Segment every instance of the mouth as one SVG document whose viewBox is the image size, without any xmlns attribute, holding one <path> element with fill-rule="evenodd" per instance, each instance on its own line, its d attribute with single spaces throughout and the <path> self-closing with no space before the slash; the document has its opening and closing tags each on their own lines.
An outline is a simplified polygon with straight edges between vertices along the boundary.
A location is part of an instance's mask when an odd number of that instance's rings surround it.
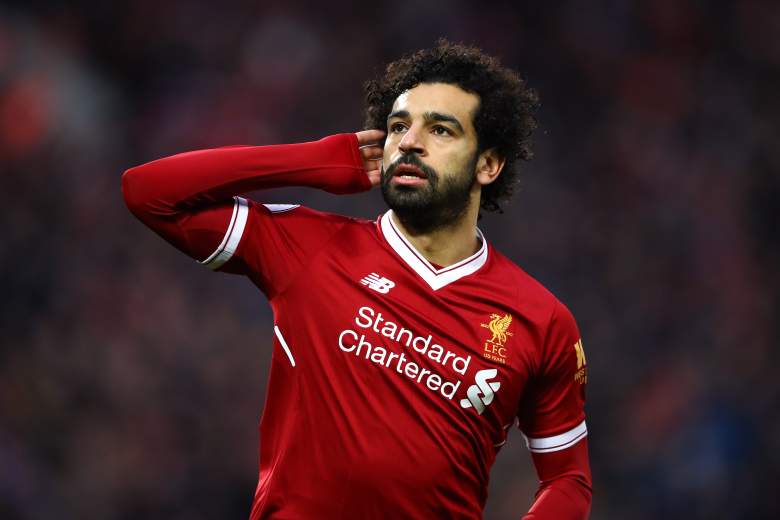
<svg viewBox="0 0 780 520">
<path fill-rule="evenodd" d="M 399 184 L 407 184 L 405 185 L 420 184 L 427 181 L 427 175 L 419 167 L 409 164 L 401 164 L 396 167 L 393 173 L 393 181 Z"/>
</svg>

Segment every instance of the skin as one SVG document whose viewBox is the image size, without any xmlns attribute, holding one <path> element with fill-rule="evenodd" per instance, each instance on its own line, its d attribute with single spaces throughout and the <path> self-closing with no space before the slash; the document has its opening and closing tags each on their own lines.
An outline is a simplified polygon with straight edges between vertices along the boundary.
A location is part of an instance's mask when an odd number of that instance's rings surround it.
<svg viewBox="0 0 780 520">
<path fill-rule="evenodd" d="M 463 172 L 470 163 L 477 149 L 477 136 L 473 122 L 479 103 L 479 97 L 454 85 L 442 83 L 423 83 L 403 93 L 396 99 L 388 119 L 388 132 L 369 130 L 356 133 L 367 174 L 374 187 L 379 186 L 382 163 L 390 165 L 407 154 L 414 153 L 428 166 L 432 167 L 442 177 Z M 480 153 L 476 161 L 474 182 L 471 187 L 468 206 L 460 218 L 428 232 L 418 232 L 393 214 L 394 221 L 407 239 L 429 262 L 443 266 L 449 266 L 475 253 L 480 247 L 475 230 L 478 217 L 482 187 L 495 181 L 501 172 L 505 161 L 493 148 Z M 444 116 L 455 121 L 442 120 L 439 116 Z M 387 134 L 383 149 L 380 144 Z"/>
</svg>

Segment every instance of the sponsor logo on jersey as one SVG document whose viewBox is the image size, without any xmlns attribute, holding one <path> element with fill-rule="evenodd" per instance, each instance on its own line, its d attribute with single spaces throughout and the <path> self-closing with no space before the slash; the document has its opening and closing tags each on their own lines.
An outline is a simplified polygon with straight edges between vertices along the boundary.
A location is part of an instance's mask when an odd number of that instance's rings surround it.
<svg viewBox="0 0 780 520">
<path fill-rule="evenodd" d="M 467 398 L 460 401 L 460 405 L 464 408 L 474 408 L 480 416 L 489 404 L 490 405 L 500 387 L 500 383 L 495 381 L 489 381 L 497 376 L 497 369 L 485 369 L 477 372 L 475 376 L 475 384 L 470 386 L 467 390 Z"/>
<path fill-rule="evenodd" d="M 471 354 L 450 347 L 431 333 L 417 331 L 408 325 L 396 321 L 393 317 L 368 306 L 360 306 L 350 325 L 338 334 L 337 345 L 341 352 L 357 359 L 362 360 L 389 374 L 395 374 L 412 384 L 417 385 L 465 409 L 474 409 L 480 416 L 494 400 L 501 385 L 497 380 L 498 372 L 497 368 L 475 369 L 473 384 L 463 392 L 459 392 L 461 385 L 466 386 L 471 376 L 469 369 L 473 360 Z M 497 330 L 496 345 L 506 340 L 509 319 Z"/>
<path fill-rule="evenodd" d="M 577 362 L 577 371 L 574 376 L 574 380 L 579 384 L 583 384 L 587 382 L 587 367 L 585 355 L 581 339 L 579 339 L 573 346 L 575 350 Z"/>
<path fill-rule="evenodd" d="M 355 327 L 343 330 L 338 337 L 338 347 L 343 352 L 368 361 L 379 367 L 406 377 L 411 381 L 441 395 L 448 400 L 453 399 L 461 384 L 460 376 L 465 375 L 472 360 L 470 355 L 460 356 L 450 348 L 442 344 L 430 334 L 419 334 L 410 328 L 397 323 L 381 313 L 368 306 L 359 307 L 353 322 Z"/>
<path fill-rule="evenodd" d="M 382 294 L 387 294 L 395 286 L 394 282 L 376 273 L 371 273 L 359 281 L 373 290 Z"/>
<path fill-rule="evenodd" d="M 512 322 L 512 316 L 508 314 L 501 315 L 494 313 L 490 315 L 491 320 L 487 323 L 482 323 L 481 326 L 489 329 L 492 334 L 490 338 L 485 341 L 483 348 L 483 356 L 490 360 L 505 364 L 507 363 L 507 350 L 505 346 L 508 338 L 514 334 L 508 330 Z"/>
</svg>

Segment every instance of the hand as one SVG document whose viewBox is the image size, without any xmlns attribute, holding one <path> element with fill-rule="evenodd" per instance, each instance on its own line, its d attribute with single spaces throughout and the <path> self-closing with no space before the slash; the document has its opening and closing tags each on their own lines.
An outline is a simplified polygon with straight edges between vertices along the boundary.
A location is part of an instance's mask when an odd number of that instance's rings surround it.
<svg viewBox="0 0 780 520">
<path fill-rule="evenodd" d="M 359 148 L 362 160 L 369 179 L 374 188 L 380 184 L 381 169 L 382 164 L 383 150 L 382 142 L 386 135 L 386 132 L 379 130 L 365 130 L 356 132 Z"/>
</svg>

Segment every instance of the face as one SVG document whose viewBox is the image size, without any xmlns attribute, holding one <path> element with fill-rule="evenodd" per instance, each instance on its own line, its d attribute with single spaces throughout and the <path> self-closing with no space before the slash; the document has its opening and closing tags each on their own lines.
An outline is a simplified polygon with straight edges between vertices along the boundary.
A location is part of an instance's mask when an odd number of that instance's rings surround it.
<svg viewBox="0 0 780 520">
<path fill-rule="evenodd" d="M 405 222 L 419 231 L 425 232 L 454 222 L 466 212 L 475 192 L 475 169 L 477 162 L 477 136 L 472 122 L 479 105 L 479 97 L 450 84 L 438 83 L 423 83 L 405 92 L 396 99 L 387 121 L 387 137 L 384 148 L 381 184 L 383 197 L 390 208 Z"/>
</svg>

